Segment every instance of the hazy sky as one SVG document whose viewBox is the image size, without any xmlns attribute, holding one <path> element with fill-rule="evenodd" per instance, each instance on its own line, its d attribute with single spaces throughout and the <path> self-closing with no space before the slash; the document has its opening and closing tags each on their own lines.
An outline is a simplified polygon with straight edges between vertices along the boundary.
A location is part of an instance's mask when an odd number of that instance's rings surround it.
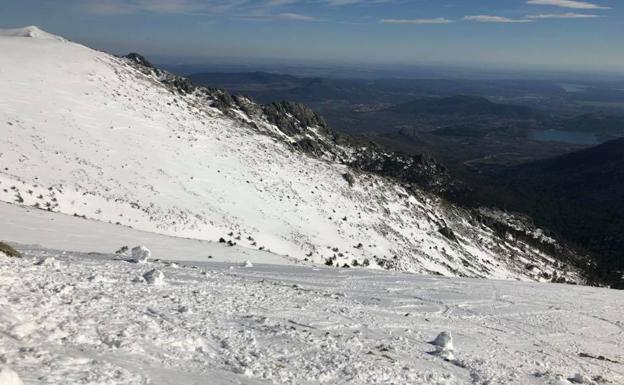
<svg viewBox="0 0 624 385">
<path fill-rule="evenodd" d="M 624 2 L 614 0 L 325 0 L 4 0 L 0 0 L 0 27 L 8 28 L 29 25 L 37 25 L 49 31 L 103 50 L 119 53 L 135 51 L 150 55 L 184 58 L 217 58 L 222 57 L 308 59 L 327 62 L 409 64 L 492 65 L 505 67 L 624 72 Z"/>
</svg>

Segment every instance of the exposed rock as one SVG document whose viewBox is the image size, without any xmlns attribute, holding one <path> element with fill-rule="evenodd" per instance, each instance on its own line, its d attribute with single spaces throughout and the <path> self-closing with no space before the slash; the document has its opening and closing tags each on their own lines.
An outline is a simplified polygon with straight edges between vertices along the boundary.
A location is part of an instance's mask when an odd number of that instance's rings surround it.
<svg viewBox="0 0 624 385">
<path fill-rule="evenodd" d="M 444 226 L 438 230 L 438 232 L 448 239 L 454 242 L 458 243 L 458 240 L 455 234 L 448 226 Z"/>
<path fill-rule="evenodd" d="M 290 136 L 303 133 L 309 127 L 319 127 L 324 134 L 329 134 L 330 132 L 324 119 L 317 114 L 311 109 L 303 104 L 283 101 L 278 103 L 273 103 L 263 106 L 263 110 L 269 122 L 276 125 L 281 131 Z"/>
<path fill-rule="evenodd" d="M 137 246 L 131 249 L 131 255 L 132 261 L 133 261 L 137 263 L 144 263 L 148 261 L 148 260 L 151 256 L 151 251 L 147 248 L 144 246 Z"/>
<path fill-rule="evenodd" d="M 130 53 L 124 57 L 128 59 L 139 65 L 150 68 L 155 68 L 145 57 L 137 53 Z"/>
<path fill-rule="evenodd" d="M 154 269 L 147 272 L 143 275 L 143 277 L 148 284 L 155 285 L 160 285 L 164 283 L 164 275 L 160 270 Z"/>
<path fill-rule="evenodd" d="M 21 253 L 16 250 L 11 246 L 3 242 L 0 242 L 0 253 L 1 253 L 9 257 L 18 257 L 16 258 L 22 257 Z"/>
<path fill-rule="evenodd" d="M 345 180 L 350 185 L 348 186 L 353 186 L 355 183 L 355 179 L 353 175 L 349 173 L 346 173 L 342 175 Z"/>
</svg>

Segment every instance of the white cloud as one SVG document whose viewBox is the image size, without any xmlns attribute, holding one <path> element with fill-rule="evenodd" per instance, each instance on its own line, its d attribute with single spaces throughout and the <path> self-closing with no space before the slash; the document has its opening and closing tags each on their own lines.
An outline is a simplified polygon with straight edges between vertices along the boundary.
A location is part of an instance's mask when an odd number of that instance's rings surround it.
<svg viewBox="0 0 624 385">
<path fill-rule="evenodd" d="M 309 22 L 320 21 L 320 19 L 310 16 L 301 14 L 293 13 L 283 13 L 276 15 L 275 18 L 284 20 L 299 21 L 304 21 Z"/>
<path fill-rule="evenodd" d="M 529 0 L 526 4 L 540 5 L 544 5 L 575 9 L 610 9 L 610 7 L 601 6 L 594 3 L 584 1 L 570 0 Z"/>
<path fill-rule="evenodd" d="M 534 20 L 522 19 L 512 19 L 505 17 L 501 16 L 485 15 L 475 15 L 471 16 L 464 16 L 463 20 L 482 23 L 529 23 Z"/>
<path fill-rule="evenodd" d="M 388 24 L 450 24 L 455 22 L 449 19 L 443 18 L 433 18 L 431 19 L 384 19 L 380 20 L 381 23 Z"/>
<path fill-rule="evenodd" d="M 561 13 L 559 14 L 545 14 L 529 15 L 525 17 L 531 19 L 581 19 L 598 18 L 602 16 L 593 14 L 589 14 L 567 13 Z"/>
<path fill-rule="evenodd" d="M 389 3 L 394 1 L 396 0 L 323 0 L 325 3 L 331 6 L 344 6 L 348 5 L 367 4 L 378 4 Z"/>
<path fill-rule="evenodd" d="M 299 0 L 270 0 L 268 3 L 269 6 L 280 6 L 292 4 L 299 2 Z"/>
<path fill-rule="evenodd" d="M 81 2 L 81 6 L 89 12 L 100 15 L 111 15 L 128 14 L 140 12 L 147 12 L 163 14 L 209 13 L 215 14 L 244 5 L 248 0 L 143 0 L 86 0 Z"/>
</svg>

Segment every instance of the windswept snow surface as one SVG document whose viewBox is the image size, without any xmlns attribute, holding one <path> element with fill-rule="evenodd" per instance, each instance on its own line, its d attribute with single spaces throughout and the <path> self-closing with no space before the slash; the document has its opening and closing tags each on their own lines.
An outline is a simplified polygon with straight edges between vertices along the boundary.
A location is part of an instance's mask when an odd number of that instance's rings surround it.
<svg viewBox="0 0 624 385">
<path fill-rule="evenodd" d="M 335 264 L 379 264 L 391 269 L 448 275 L 513 279 L 548 279 L 555 271 L 568 270 L 573 281 L 578 275 L 525 243 L 499 237 L 492 230 L 470 220 L 467 213 L 429 194 L 409 193 L 400 185 L 375 175 L 355 174 L 352 187 L 342 176 L 349 171 L 345 165 L 302 155 L 280 138 L 278 129 L 262 120 L 250 121 L 241 110 L 239 121 L 212 107 L 204 94 L 180 95 L 161 83 L 157 77 L 144 74 L 129 61 L 59 39 L 37 38 L 41 33 L 33 28 L 0 34 L 0 130 L 0 200 L 123 225 L 159 234 L 213 241 L 223 240 L 252 249 L 261 249 L 322 264 L 332 257 Z M 449 225 L 458 240 L 447 238 L 438 231 Z"/>
<path fill-rule="evenodd" d="M 28 26 L 28 27 L 12 29 L 0 29 L 0 37 L 11 37 L 28 38 L 32 38 L 44 40 L 53 40 L 61 42 L 67 41 L 62 37 L 51 34 L 42 30 L 35 26 Z"/>
<path fill-rule="evenodd" d="M 569 378 L 591 384 L 624 384 L 624 298 L 620 292 L 587 287 L 505 281 L 455 279 L 371 270 L 262 265 L 243 267 L 239 264 L 207 263 L 128 262 L 111 255 L 96 256 L 18 246 L 25 258 L 0 257 L 0 363 L 15 372 L 27 384 L 151 384 L 155 385 L 226 384 L 419 384 L 571 384 Z M 444 350 L 430 343 L 440 332 L 452 333 L 453 351 L 447 342 Z M 35 263 L 53 257 L 54 264 Z"/>
<path fill-rule="evenodd" d="M 130 249 L 137 245 L 148 245 L 153 258 L 158 259 L 166 258 L 173 261 L 189 261 L 242 262 L 249 261 L 256 263 L 283 264 L 301 263 L 301 261 L 265 251 L 255 250 L 238 246 L 230 246 L 220 243 L 161 235 L 88 219 L 0 202 L 0 241 L 42 246 L 49 248 L 92 253 L 112 253 L 125 246 Z"/>
</svg>

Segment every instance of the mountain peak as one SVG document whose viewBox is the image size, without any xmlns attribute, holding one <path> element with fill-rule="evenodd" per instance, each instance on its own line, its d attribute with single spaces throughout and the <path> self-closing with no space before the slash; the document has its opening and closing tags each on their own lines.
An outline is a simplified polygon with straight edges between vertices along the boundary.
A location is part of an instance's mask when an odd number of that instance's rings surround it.
<svg viewBox="0 0 624 385">
<path fill-rule="evenodd" d="M 56 35 L 47 32 L 43 30 L 36 26 L 27 26 L 27 27 L 12 29 L 0 29 L 0 36 L 7 37 L 22 37 L 42 39 L 49 40 L 66 41 L 66 39 Z"/>
</svg>

